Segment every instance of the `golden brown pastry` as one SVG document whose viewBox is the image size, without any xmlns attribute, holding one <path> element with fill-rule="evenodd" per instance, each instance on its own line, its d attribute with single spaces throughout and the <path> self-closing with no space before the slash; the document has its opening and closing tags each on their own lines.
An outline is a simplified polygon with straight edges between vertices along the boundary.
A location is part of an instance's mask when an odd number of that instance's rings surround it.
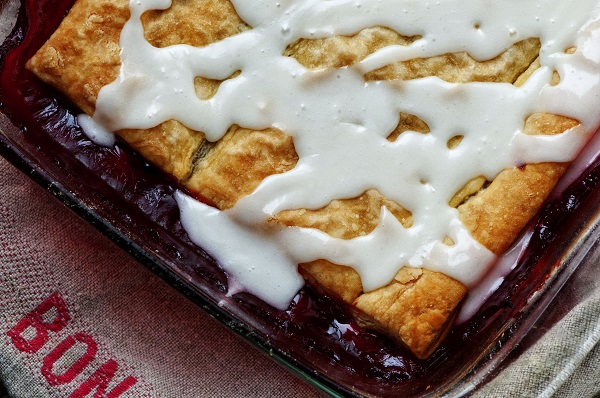
<svg viewBox="0 0 600 398">
<path fill-rule="evenodd" d="M 174 119 L 150 129 L 117 131 L 118 135 L 134 149 L 205 201 L 221 209 L 229 209 L 242 197 L 251 193 L 266 176 L 291 170 L 298 160 L 292 138 L 277 129 L 258 131 L 232 125 L 227 134 L 216 143 L 209 143 L 202 132 L 191 130 Z M 452 324 L 468 291 L 461 283 L 443 274 L 424 269 L 403 267 L 390 284 L 374 291 L 364 293 L 358 272 L 344 265 L 319 260 L 299 266 L 306 278 L 321 285 L 361 311 L 371 323 L 404 344 L 419 358 L 425 358 L 432 353 Z M 116 78 L 119 70 L 119 35 L 129 16 L 128 0 L 78 0 L 57 31 L 28 63 L 28 68 L 43 80 L 58 88 L 86 113 L 93 114 L 99 90 Z M 565 169 L 565 164 L 543 163 L 505 170 L 491 182 L 480 176 L 467 183 L 450 201 L 475 239 L 496 254 L 502 253 L 539 208 Z M 521 84 L 535 67 L 540 47 L 540 41 L 534 38 L 519 42 L 492 60 L 478 62 L 465 52 L 396 63 L 365 74 L 367 80 L 406 80 L 435 75 L 449 82 L 490 81 Z M 147 12 L 143 16 L 146 39 L 154 46 L 161 47 L 182 43 L 194 46 L 205 46 L 248 29 L 228 0 L 174 0 L 171 9 Z M 287 210 L 275 215 L 272 221 L 286 225 L 317 228 L 336 238 L 349 239 L 369 234 L 377 225 L 381 209 L 384 204 L 405 227 L 412 225 L 412 213 L 372 189 L 353 199 L 335 200 L 319 210 Z M 392 44 L 408 45 L 417 37 L 403 37 L 388 28 L 371 27 L 349 37 L 333 37 L 315 40 L 301 39 L 287 48 L 284 53 L 309 68 L 335 68 L 355 64 L 378 49 Z M 534 114 L 526 121 L 526 134 L 557 134 L 572 127 L 578 123 L 568 118 L 547 114 Z M 401 114 L 399 125 L 388 138 L 392 142 L 406 130 L 429 133 L 427 124 L 414 115 Z M 195 81 L 197 96 L 209 99 L 218 89 L 220 82 L 198 77 Z M 461 141 L 457 135 L 448 144 L 450 148 Z"/>
</svg>

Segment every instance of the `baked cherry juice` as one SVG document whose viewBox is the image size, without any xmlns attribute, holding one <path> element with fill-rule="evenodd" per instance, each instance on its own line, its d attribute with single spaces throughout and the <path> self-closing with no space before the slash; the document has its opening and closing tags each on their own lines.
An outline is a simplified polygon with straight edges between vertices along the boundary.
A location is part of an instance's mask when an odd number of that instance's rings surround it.
<svg viewBox="0 0 600 398">
<path fill-rule="evenodd" d="M 62 184 L 54 193 L 59 196 L 66 191 L 121 232 L 115 232 L 93 217 L 88 219 L 185 295 L 258 346 L 270 350 L 336 392 L 352 394 L 351 385 L 367 394 L 413 396 L 439 391 L 462 377 L 485 351 L 493 352 L 512 335 L 506 327 L 519 313 L 533 293 L 540 289 L 554 269 L 553 256 L 562 248 L 557 243 L 577 229 L 585 219 L 599 193 L 600 168 L 596 163 L 559 197 L 545 206 L 536 220 L 528 247 L 518 265 L 471 320 L 453 328 L 438 350 L 427 360 L 418 360 L 407 350 L 376 331 L 360 326 L 354 313 L 345 303 L 314 286 L 307 285 L 300 291 L 286 311 L 278 311 L 245 292 L 227 299 L 227 278 L 214 261 L 190 241 L 182 228 L 173 194 L 180 186 L 120 142 L 113 148 L 99 147 L 86 138 L 77 123 L 76 116 L 80 111 L 52 87 L 47 86 L 25 69 L 25 63 L 55 30 L 74 0 L 23 0 L 15 28 L 0 48 L 0 108 L 20 131 L 12 140 L 5 138 L 3 153 L 16 164 L 28 170 L 23 158 L 33 159 L 50 180 Z M 218 298 L 235 310 L 233 318 L 215 304 Z M 159 266 L 139 251 L 152 254 L 169 266 Z M 312 374 L 311 369 L 319 370 L 319 375 Z M 21 155 L 14 154 L 17 146 Z M 131 234 L 135 244 L 128 241 Z"/>
</svg>

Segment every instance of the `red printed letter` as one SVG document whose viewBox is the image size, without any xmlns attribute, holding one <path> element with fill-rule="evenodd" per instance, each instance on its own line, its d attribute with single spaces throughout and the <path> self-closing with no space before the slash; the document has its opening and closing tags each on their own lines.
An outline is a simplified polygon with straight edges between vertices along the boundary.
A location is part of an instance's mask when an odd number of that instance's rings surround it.
<svg viewBox="0 0 600 398">
<path fill-rule="evenodd" d="M 88 366 L 95 357 L 97 350 L 97 344 L 90 335 L 83 333 L 78 333 L 73 336 L 69 336 L 63 341 L 43 359 L 42 373 L 50 385 L 54 386 L 69 383 Z M 78 342 L 86 344 L 87 348 L 85 353 L 62 374 L 58 375 L 53 372 L 53 367 L 58 360 L 64 356 L 66 352 L 74 346 Z"/>
<path fill-rule="evenodd" d="M 114 398 L 118 397 L 126 391 L 138 381 L 134 376 L 129 376 L 107 393 L 106 390 L 109 384 L 112 380 L 117 370 L 118 366 L 116 361 L 111 359 L 105 363 L 91 376 L 76 389 L 70 396 L 70 398 L 85 398 L 95 387 L 96 391 L 93 398 Z"/>
<path fill-rule="evenodd" d="M 11 339 L 16 348 L 23 352 L 34 353 L 40 349 L 48 340 L 48 331 L 58 332 L 71 320 L 65 303 L 59 293 L 54 293 L 45 300 L 37 307 L 25 317 L 7 333 Z M 44 321 L 43 316 L 54 308 L 56 311 L 56 317 L 50 322 Z M 23 337 L 23 333 L 30 327 L 35 328 L 35 336 L 29 340 Z"/>
</svg>

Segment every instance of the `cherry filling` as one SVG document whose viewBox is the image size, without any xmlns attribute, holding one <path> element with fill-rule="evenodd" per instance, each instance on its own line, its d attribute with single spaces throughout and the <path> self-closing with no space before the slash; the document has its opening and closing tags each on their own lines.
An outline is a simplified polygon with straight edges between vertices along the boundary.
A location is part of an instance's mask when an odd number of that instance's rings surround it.
<svg viewBox="0 0 600 398">
<path fill-rule="evenodd" d="M 321 374 L 312 376 L 330 388 L 347 393 L 351 385 L 369 394 L 415 396 L 427 391 L 437 391 L 460 379 L 486 350 L 495 348 L 511 337 L 512 330 L 505 327 L 521 311 L 532 294 L 541 288 L 554 270 L 556 257 L 563 248 L 560 243 L 574 234 L 585 219 L 599 196 L 600 166 L 598 160 L 559 197 L 546 205 L 535 222 L 530 244 L 514 270 L 507 276 L 501 286 L 469 321 L 454 327 L 437 351 L 427 360 L 419 360 L 380 333 L 360 326 L 352 312 L 345 303 L 314 286 L 307 285 L 300 291 L 286 311 L 278 311 L 250 295 L 243 293 L 234 296 L 233 303 L 237 316 L 267 332 L 256 338 L 244 331 L 247 337 L 261 346 L 276 347 L 279 354 L 303 370 L 317 369 Z M 172 269 L 153 269 L 161 275 L 175 272 L 189 284 L 175 286 L 189 296 L 205 293 L 214 297 L 224 297 L 228 280 L 212 260 L 190 242 L 181 225 L 173 193 L 178 188 L 176 183 L 120 142 L 113 148 L 99 147 L 86 138 L 74 117 L 81 112 L 59 93 L 39 80 L 24 68 L 25 63 L 55 30 L 74 0 L 23 0 L 17 23 L 12 33 L 0 47 L 0 108 L 20 130 L 20 135 L 12 138 L 52 177 L 81 200 L 94 203 L 96 212 L 106 220 L 135 233 L 143 249 L 172 264 Z M 232 321 L 226 320 L 233 329 L 240 328 Z"/>
</svg>

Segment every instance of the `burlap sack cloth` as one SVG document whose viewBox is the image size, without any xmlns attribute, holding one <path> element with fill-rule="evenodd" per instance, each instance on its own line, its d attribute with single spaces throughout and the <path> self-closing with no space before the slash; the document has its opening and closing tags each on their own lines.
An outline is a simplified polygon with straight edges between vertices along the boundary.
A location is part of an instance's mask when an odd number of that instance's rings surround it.
<svg viewBox="0 0 600 398">
<path fill-rule="evenodd" d="M 231 397 L 312 397 L 320 394 L 231 333 L 127 255 L 0 157 L 0 378 L 11 397 Z M 567 286 L 537 331 L 556 323 L 539 341 L 525 341 L 517 359 L 477 395 L 483 397 L 523 397 L 527 396 L 590 397 L 600 392 L 600 274 L 598 262 L 591 261 Z M 98 391 L 104 391 L 104 395 L 93 395 Z"/>
</svg>

